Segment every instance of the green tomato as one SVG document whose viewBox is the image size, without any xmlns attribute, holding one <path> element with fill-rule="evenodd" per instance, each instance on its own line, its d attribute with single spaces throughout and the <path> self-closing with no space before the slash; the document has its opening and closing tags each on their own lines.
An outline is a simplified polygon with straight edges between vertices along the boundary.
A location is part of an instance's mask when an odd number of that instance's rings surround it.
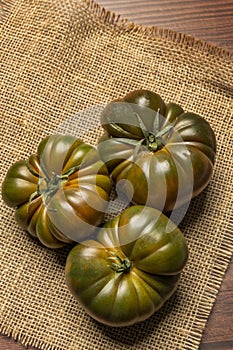
<svg viewBox="0 0 233 350">
<path fill-rule="evenodd" d="M 28 159 L 18 161 L 11 166 L 7 173 L 2 186 L 2 197 L 7 205 L 15 208 L 15 216 L 18 224 L 32 235 L 38 238 L 42 244 L 50 248 L 58 248 L 73 242 L 77 242 L 86 238 L 103 222 L 111 188 L 111 183 L 106 166 L 100 159 L 97 149 L 70 135 L 51 135 L 42 140 L 39 145 L 36 154 L 32 154 Z"/>
<path fill-rule="evenodd" d="M 98 230 L 96 239 L 87 240 L 77 245 L 69 252 L 66 263 L 65 272 L 67 286 L 76 299 L 80 302 L 88 314 L 98 321 L 106 325 L 119 327 L 131 325 L 144 320 L 151 316 L 154 312 L 160 309 L 165 302 L 176 290 L 180 277 L 181 272 L 188 260 L 188 249 L 186 241 L 183 235 L 176 225 L 157 209 L 140 206 L 132 206 L 125 210 L 122 214 L 105 224 Z"/>
<path fill-rule="evenodd" d="M 189 112 L 184 112 L 180 106 L 174 103 L 165 103 L 158 94 L 145 90 L 137 90 L 128 94 L 123 98 L 109 103 L 102 112 L 101 123 L 105 132 L 99 143 L 98 147 L 101 157 L 110 170 L 113 181 L 118 184 L 121 189 L 134 204 L 147 205 L 166 212 L 179 207 L 188 202 L 194 197 L 201 193 L 208 184 L 212 176 L 216 150 L 216 142 L 215 135 L 209 123 L 199 115 Z"/>
</svg>

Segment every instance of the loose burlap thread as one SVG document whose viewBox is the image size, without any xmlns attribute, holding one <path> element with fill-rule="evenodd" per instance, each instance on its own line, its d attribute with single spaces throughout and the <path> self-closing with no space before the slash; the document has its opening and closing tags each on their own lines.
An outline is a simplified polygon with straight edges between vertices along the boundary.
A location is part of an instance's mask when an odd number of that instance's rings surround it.
<svg viewBox="0 0 233 350">
<path fill-rule="evenodd" d="M 92 2 L 81 0 L 15 0 L 7 20 L 1 28 L 1 108 L 0 131 L 1 155 L 1 182 L 12 163 L 34 152 L 42 137 L 59 131 L 76 133 L 87 142 L 95 145 L 102 131 L 98 123 L 98 109 L 92 108 L 139 88 L 150 89 L 160 94 L 166 102 L 173 101 L 182 105 L 184 109 L 198 113 L 207 119 L 216 133 L 217 143 L 217 158 L 211 182 L 201 195 L 191 201 L 188 211 L 179 226 L 187 239 L 190 252 L 189 262 L 184 271 L 177 291 L 161 310 L 145 322 L 126 328 L 110 328 L 97 323 L 86 314 L 70 294 L 65 284 L 64 269 L 68 248 L 54 251 L 43 247 L 16 225 L 13 215 L 14 211 L 1 203 L 0 270 L 0 331 L 26 345 L 55 350 L 100 349 L 162 350 L 167 349 L 198 349 L 203 331 L 233 251 L 232 218 L 232 131 L 233 92 L 232 83 L 233 71 L 232 54 L 224 50 L 172 31 L 134 25 L 109 12 Z"/>
</svg>

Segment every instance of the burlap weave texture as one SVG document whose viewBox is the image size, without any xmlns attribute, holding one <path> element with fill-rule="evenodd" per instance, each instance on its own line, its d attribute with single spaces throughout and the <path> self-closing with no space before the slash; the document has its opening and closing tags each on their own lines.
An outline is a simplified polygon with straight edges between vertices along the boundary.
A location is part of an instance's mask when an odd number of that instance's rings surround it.
<svg viewBox="0 0 233 350">
<path fill-rule="evenodd" d="M 134 89 L 145 88 L 159 93 L 166 102 L 173 101 L 181 104 L 184 109 L 198 113 L 209 121 L 217 136 L 217 156 L 213 178 L 205 191 L 191 202 L 189 209 L 180 227 L 187 239 L 190 251 L 189 261 L 177 291 L 161 310 L 147 321 L 129 328 L 115 329 L 102 326 L 88 317 L 67 290 L 64 277 L 64 267 L 68 249 L 55 251 L 46 249 L 20 229 L 15 222 L 12 211 L 1 202 L 0 271 L 0 331 L 19 340 L 25 345 L 37 346 L 42 349 L 71 350 L 85 349 L 190 350 L 198 349 L 202 333 L 233 250 L 232 219 L 232 175 L 233 90 L 232 86 L 233 74 L 232 54 L 204 43 L 173 32 L 131 25 L 96 5 L 87 1 L 69 0 L 16 0 L 9 18 L 1 28 L 1 95 L 0 104 L 1 182 L 8 168 L 13 162 L 34 152 L 42 137 L 56 132 L 70 130 L 82 136 L 85 141 L 95 145 L 102 131 L 98 125 L 99 115 L 93 106 L 105 103 Z"/>
</svg>

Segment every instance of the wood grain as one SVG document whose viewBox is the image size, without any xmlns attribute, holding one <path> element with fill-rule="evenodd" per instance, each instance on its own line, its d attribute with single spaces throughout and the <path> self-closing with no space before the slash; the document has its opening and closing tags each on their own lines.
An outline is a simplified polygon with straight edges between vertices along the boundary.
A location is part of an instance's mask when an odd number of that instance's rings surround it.
<svg viewBox="0 0 233 350">
<path fill-rule="evenodd" d="M 130 19 L 137 23 L 144 25 L 152 25 L 173 30 L 187 34 L 224 48 L 233 50 L 233 0 L 120 0 L 116 1 L 110 0 L 100 0 L 97 2 L 106 8 L 119 14 L 126 18 Z"/>
<path fill-rule="evenodd" d="M 233 51 L 233 0 L 130 0 L 120 0 L 116 1 L 110 0 L 98 0 L 98 3 L 108 9 L 122 15 L 122 16 L 142 25 L 152 25 L 170 29 L 190 35 L 226 49 Z M 199 350 L 233 350 L 233 258 L 224 279 L 205 329 Z M 0 334 L 0 350 L 22 350 L 26 349 L 17 342 Z M 0 1 L 0 20 L 1 18 L 1 0 Z"/>
</svg>

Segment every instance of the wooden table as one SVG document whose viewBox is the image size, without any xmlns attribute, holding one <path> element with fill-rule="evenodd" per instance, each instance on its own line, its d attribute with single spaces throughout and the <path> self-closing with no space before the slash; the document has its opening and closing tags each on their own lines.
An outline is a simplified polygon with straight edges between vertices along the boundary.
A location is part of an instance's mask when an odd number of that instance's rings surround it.
<svg viewBox="0 0 233 350">
<path fill-rule="evenodd" d="M 97 0 L 99 4 L 137 23 L 145 25 L 153 25 L 174 30 L 191 35 L 215 45 L 217 45 L 233 52 L 233 0 L 132 0 Z M 233 258 L 226 274 L 207 324 L 199 350 L 233 350 Z M 18 343 L 0 334 L 0 350 L 23 350 L 24 348 Z M 1 9 L 1 0 L 0 1 L 0 11 Z"/>
</svg>

